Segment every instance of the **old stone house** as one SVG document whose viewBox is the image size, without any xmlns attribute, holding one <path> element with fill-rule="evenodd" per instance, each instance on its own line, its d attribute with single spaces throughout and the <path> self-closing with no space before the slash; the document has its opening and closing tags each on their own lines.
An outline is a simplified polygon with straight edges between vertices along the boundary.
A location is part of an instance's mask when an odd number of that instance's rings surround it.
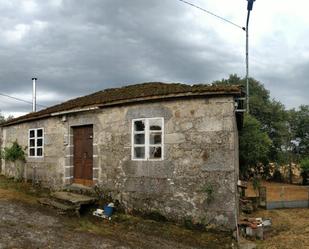
<svg viewBox="0 0 309 249">
<path fill-rule="evenodd" d="M 27 156 L 22 175 L 30 179 L 35 176 L 43 184 L 55 189 L 60 189 L 68 185 L 75 183 L 91 186 L 97 185 L 111 191 L 114 198 L 121 202 L 127 210 L 139 210 L 149 212 L 158 212 L 171 219 L 180 220 L 189 219 L 195 222 L 207 224 L 211 223 L 228 228 L 235 228 L 235 222 L 238 212 L 237 183 L 238 177 L 238 126 L 241 117 L 235 111 L 235 99 L 243 94 L 239 86 L 188 85 L 182 84 L 145 83 L 125 87 L 105 90 L 81 97 L 32 113 L 13 119 L 2 125 L 1 131 L 2 141 L 2 148 L 17 140 L 20 145 L 27 148 Z M 2 160 L 2 174 L 13 176 L 17 172 L 10 163 Z"/>
</svg>

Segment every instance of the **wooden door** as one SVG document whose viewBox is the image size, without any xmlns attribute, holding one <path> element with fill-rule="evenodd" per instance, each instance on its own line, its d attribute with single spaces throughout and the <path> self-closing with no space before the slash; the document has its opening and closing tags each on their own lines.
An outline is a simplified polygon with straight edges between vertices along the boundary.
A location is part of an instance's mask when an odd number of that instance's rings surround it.
<svg viewBox="0 0 309 249">
<path fill-rule="evenodd" d="M 74 127 L 73 130 L 74 152 L 73 151 L 74 173 L 74 183 L 82 184 L 88 186 L 93 184 L 93 125 L 89 126 Z"/>
</svg>

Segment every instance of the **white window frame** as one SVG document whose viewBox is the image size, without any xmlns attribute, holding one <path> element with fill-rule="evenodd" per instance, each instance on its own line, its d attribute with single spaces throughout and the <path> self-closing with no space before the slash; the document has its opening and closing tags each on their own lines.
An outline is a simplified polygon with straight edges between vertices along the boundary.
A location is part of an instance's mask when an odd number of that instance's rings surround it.
<svg viewBox="0 0 309 249">
<path fill-rule="evenodd" d="M 44 132 L 44 128 L 32 128 L 28 130 L 28 157 L 31 158 L 43 158 L 44 156 L 44 138 L 45 134 Z M 42 139 L 42 146 L 37 146 L 37 141 L 38 139 Z M 37 155 L 37 149 L 38 149 L 41 148 L 42 150 L 42 155 L 40 156 Z M 37 132 L 38 130 L 42 130 L 42 137 L 38 137 L 37 134 Z M 35 155 L 33 156 L 30 155 L 30 149 L 34 149 L 35 153 Z M 30 146 L 30 139 L 34 139 L 34 146 Z M 30 138 L 30 132 L 33 131 L 34 131 L 34 137 Z"/>
<path fill-rule="evenodd" d="M 160 161 L 164 160 L 164 118 L 162 117 L 156 117 L 152 118 L 144 118 L 132 119 L 131 134 L 131 160 L 136 161 Z M 154 147 L 154 145 L 151 145 L 149 141 L 150 136 L 149 120 L 160 119 L 162 123 L 161 134 L 161 144 L 158 144 L 159 147 L 161 147 L 161 158 L 152 158 L 154 159 L 149 158 L 149 151 L 150 147 Z M 144 121 L 145 123 L 145 130 L 144 132 L 140 132 L 140 134 L 145 134 L 145 144 L 141 145 L 138 145 L 134 144 L 134 136 L 135 134 L 139 134 L 139 132 L 135 132 L 134 127 L 134 123 L 137 121 Z M 134 148 L 139 146 L 141 147 L 145 147 L 145 158 L 135 158 L 134 155 Z"/>
</svg>

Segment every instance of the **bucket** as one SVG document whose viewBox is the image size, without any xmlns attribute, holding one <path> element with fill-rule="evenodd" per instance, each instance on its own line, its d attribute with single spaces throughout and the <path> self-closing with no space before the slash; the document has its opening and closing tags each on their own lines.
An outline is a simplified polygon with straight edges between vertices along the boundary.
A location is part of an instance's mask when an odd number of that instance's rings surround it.
<svg viewBox="0 0 309 249">
<path fill-rule="evenodd" d="M 107 206 L 108 205 L 104 206 L 104 214 L 109 217 L 112 215 L 113 211 L 113 207 Z"/>
</svg>

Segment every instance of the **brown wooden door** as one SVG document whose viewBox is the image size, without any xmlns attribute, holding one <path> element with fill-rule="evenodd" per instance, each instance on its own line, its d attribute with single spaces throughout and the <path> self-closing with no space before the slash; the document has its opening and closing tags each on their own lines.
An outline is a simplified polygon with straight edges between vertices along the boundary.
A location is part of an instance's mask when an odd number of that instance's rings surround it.
<svg viewBox="0 0 309 249">
<path fill-rule="evenodd" d="M 93 181 L 93 125 L 89 126 L 73 127 L 74 152 L 73 154 L 74 168 L 74 183 L 82 184 L 87 186 L 92 185 Z"/>
</svg>

